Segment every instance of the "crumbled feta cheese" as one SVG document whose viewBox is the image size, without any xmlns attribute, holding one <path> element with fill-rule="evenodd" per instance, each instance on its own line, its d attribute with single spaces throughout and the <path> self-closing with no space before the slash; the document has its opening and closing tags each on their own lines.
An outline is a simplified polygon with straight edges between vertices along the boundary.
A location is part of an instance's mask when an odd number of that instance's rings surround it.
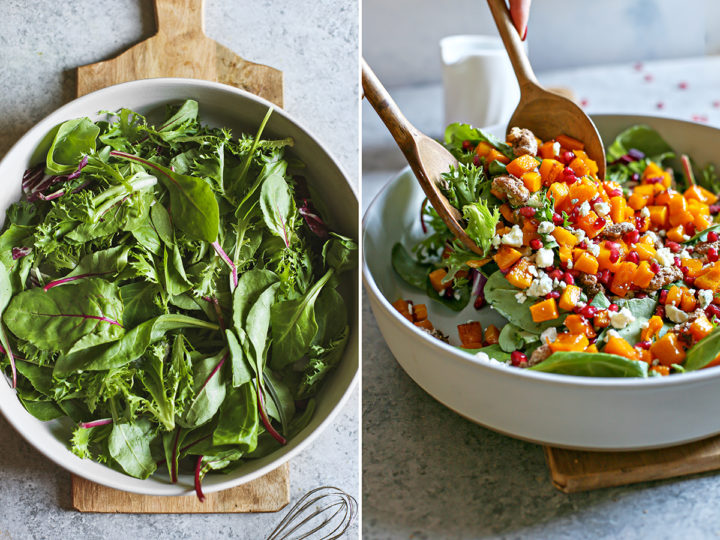
<svg viewBox="0 0 720 540">
<path fill-rule="evenodd" d="M 555 225 L 551 222 L 549 221 L 545 221 L 540 223 L 537 230 L 539 234 L 549 234 L 553 232 L 555 228 Z"/>
<path fill-rule="evenodd" d="M 584 216 L 588 215 L 591 210 L 590 204 L 586 201 L 584 201 L 581 205 L 579 209 L 579 211 L 580 215 Z"/>
<path fill-rule="evenodd" d="M 544 273 L 539 277 L 534 279 L 530 286 L 526 292 L 527 296 L 540 297 L 544 296 L 552 291 L 552 279 Z"/>
<path fill-rule="evenodd" d="M 648 231 L 644 234 L 653 242 L 654 245 L 658 240 L 658 236 L 652 231 Z"/>
<path fill-rule="evenodd" d="M 682 238 L 683 240 L 683 242 L 687 242 L 692 237 L 688 236 L 690 235 L 684 234 Z"/>
<path fill-rule="evenodd" d="M 668 247 L 662 247 L 657 249 L 656 254 L 656 258 L 659 264 L 666 267 L 674 265 L 674 256 Z"/>
<path fill-rule="evenodd" d="M 528 268 L 528 272 L 533 276 L 538 276 L 537 266 L 531 265 Z"/>
<path fill-rule="evenodd" d="M 559 281 L 559 286 L 561 289 L 565 289 L 567 287 L 567 283 L 563 281 L 561 281 L 560 283 Z"/>
<path fill-rule="evenodd" d="M 650 216 L 650 212 L 648 207 L 646 206 L 647 207 L 643 207 L 640 212 L 640 215 L 645 218 L 649 218 Z"/>
<path fill-rule="evenodd" d="M 712 303 L 713 299 L 713 290 L 702 289 L 698 291 L 698 301 L 701 308 L 705 308 Z"/>
<path fill-rule="evenodd" d="M 511 231 L 502 236 L 502 244 L 508 245 L 514 247 L 521 247 L 523 244 L 523 231 L 518 225 L 514 225 L 511 230 Z"/>
<path fill-rule="evenodd" d="M 683 323 L 687 321 L 689 317 L 687 313 L 679 309 L 672 305 L 665 305 L 665 313 L 668 318 L 672 321 L 676 323 Z"/>
<path fill-rule="evenodd" d="M 542 344 L 552 343 L 556 340 L 557 336 L 557 329 L 554 327 L 552 327 L 547 329 L 541 334 L 540 339 Z"/>
<path fill-rule="evenodd" d="M 501 239 L 500 235 L 496 234 L 495 234 L 492 239 L 492 243 L 493 247 L 497 249 L 501 244 Z"/>
<path fill-rule="evenodd" d="M 657 232 L 658 236 L 662 237 L 666 236 L 666 231 L 662 230 L 661 230 Z"/>
<path fill-rule="evenodd" d="M 572 269 L 573 267 L 573 262 L 572 260 L 568 260 L 566 264 L 567 269 Z"/>
<path fill-rule="evenodd" d="M 620 329 L 624 328 L 629 324 L 635 320 L 635 318 L 632 314 L 628 308 L 624 307 L 616 312 L 609 312 L 610 320 L 611 325 L 616 329 Z"/>
<path fill-rule="evenodd" d="M 586 234 L 584 230 L 582 229 L 578 229 L 571 231 L 577 238 L 579 243 L 586 239 Z"/>
<path fill-rule="evenodd" d="M 600 216 L 604 216 L 610 213 L 610 206 L 609 204 L 602 201 L 599 202 L 595 203 L 593 207 L 596 213 Z"/>
<path fill-rule="evenodd" d="M 537 266 L 541 268 L 545 268 L 553 265 L 554 259 L 554 254 L 552 249 L 542 248 L 537 251 L 535 261 Z"/>
<path fill-rule="evenodd" d="M 591 254 L 596 257 L 598 257 L 600 253 L 600 247 L 599 245 L 594 243 L 589 243 L 588 246 L 587 251 Z"/>
<path fill-rule="evenodd" d="M 575 205 L 576 204 L 580 201 L 578 200 L 580 199 L 575 198 L 571 199 L 571 204 Z"/>
<path fill-rule="evenodd" d="M 508 365 L 507 363 L 499 361 L 489 356 L 485 353 L 479 350 L 475 355 L 476 358 L 481 361 L 487 362 L 491 364 L 507 367 Z"/>
<path fill-rule="evenodd" d="M 553 154 L 553 155 L 558 156 L 560 152 L 561 148 L 561 146 L 559 142 L 554 142 L 552 146 Z"/>
<path fill-rule="evenodd" d="M 612 337 L 620 338 L 621 337 L 619 333 L 615 330 L 613 329 L 609 329 L 605 337 L 606 342 L 607 341 Z"/>
<path fill-rule="evenodd" d="M 515 294 L 515 296 L 516 300 L 521 304 L 525 302 L 527 300 L 527 296 L 522 292 L 519 292 Z"/>
</svg>

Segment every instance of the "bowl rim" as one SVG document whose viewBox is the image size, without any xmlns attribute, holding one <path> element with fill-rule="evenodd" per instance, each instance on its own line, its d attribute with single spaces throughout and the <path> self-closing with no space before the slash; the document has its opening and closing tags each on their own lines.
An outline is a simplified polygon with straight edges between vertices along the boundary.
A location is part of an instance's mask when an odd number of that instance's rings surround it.
<svg viewBox="0 0 720 540">
<path fill-rule="evenodd" d="M 362 268 L 363 282 L 367 291 L 394 320 L 400 327 L 411 331 L 439 354 L 450 356 L 453 360 L 491 371 L 498 375 L 511 373 L 515 376 L 523 379 L 551 385 L 566 386 L 574 386 L 599 389 L 610 388 L 627 391 L 640 389 L 672 387 L 720 379 L 720 366 L 682 374 L 671 377 L 627 378 L 617 377 L 588 377 L 540 372 L 526 369 L 518 369 L 481 360 L 471 354 L 445 343 L 410 324 L 391 304 L 380 290 L 368 265 L 366 252 L 363 248 L 362 257 Z M 363 216 L 361 228 L 362 245 L 364 246 L 369 220 L 389 188 L 403 176 L 412 174 L 411 167 L 407 166 L 391 176 L 369 204 Z M 597 117 L 602 118 L 634 119 L 635 123 L 641 123 L 643 119 L 657 119 L 678 122 L 715 131 L 720 130 L 706 124 L 661 116 L 603 113 L 605 114 L 590 114 L 591 118 Z M 426 360 L 434 358 L 429 355 Z"/>
<path fill-rule="evenodd" d="M 337 169 L 353 196 L 355 203 L 359 206 L 358 186 L 351 182 L 347 173 L 335 156 L 315 134 L 283 108 L 263 98 L 241 89 L 222 83 L 191 78 L 169 77 L 158 77 L 125 82 L 106 87 L 76 98 L 55 109 L 38 121 L 17 140 L 0 160 L 0 165 L 16 154 L 20 154 L 27 141 L 33 140 L 38 132 L 47 130 L 46 123 L 65 116 L 64 112 L 85 100 L 127 89 L 138 91 L 145 87 L 156 85 L 165 85 L 177 87 L 203 88 L 232 94 L 273 108 L 274 112 L 295 126 L 311 139 Z M 140 494 L 162 496 L 187 496 L 195 494 L 195 490 L 182 484 L 148 484 L 142 487 L 146 480 L 137 479 L 120 471 L 107 469 L 126 477 L 130 485 L 115 480 L 113 475 L 100 478 L 87 472 L 82 465 L 83 460 L 66 460 L 47 449 L 36 445 L 24 429 L 22 419 L 6 413 L 0 403 L 0 412 L 13 429 L 34 448 L 53 462 L 71 473 L 96 483 L 122 491 Z M 202 487 L 204 493 L 214 493 L 250 482 L 278 468 L 305 450 L 337 417 L 358 385 L 361 361 L 359 357 L 352 378 L 335 405 L 323 421 L 293 447 L 267 464 L 247 474 Z M 360 317 L 359 282 L 356 292 L 358 305 L 356 317 Z M 361 356 L 361 340 L 358 330 L 358 355 Z M 16 395 L 13 388 L 8 389 Z"/>
</svg>

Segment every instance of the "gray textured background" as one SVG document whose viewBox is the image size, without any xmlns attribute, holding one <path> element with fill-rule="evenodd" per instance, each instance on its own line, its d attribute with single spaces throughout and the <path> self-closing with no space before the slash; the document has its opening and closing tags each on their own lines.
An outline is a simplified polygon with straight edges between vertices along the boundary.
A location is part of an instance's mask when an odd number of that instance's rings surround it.
<svg viewBox="0 0 720 540">
<path fill-rule="evenodd" d="M 357 76 L 358 0 L 322 0 L 310 2 L 282 2 L 278 0 L 205 0 L 206 33 L 245 58 L 277 67 L 285 72 L 285 108 L 318 136 L 338 159 L 356 186 L 358 179 L 358 106 Z M 74 67 L 112 57 L 156 32 L 152 3 L 148 0 L 14 1 L 0 0 L 0 157 L 30 126 L 75 96 Z M 69 510 L 70 475 L 37 453 L 0 418 L 0 504 L 3 516 L 0 522 L 0 539 L 51 538 L 242 538 L 264 538 L 284 514 L 147 516 L 127 515 L 85 515 Z M 291 494 L 293 502 L 310 489 L 329 483 L 359 496 L 358 421 L 359 399 L 357 389 L 334 423 L 302 455 L 291 461 Z"/>
</svg>

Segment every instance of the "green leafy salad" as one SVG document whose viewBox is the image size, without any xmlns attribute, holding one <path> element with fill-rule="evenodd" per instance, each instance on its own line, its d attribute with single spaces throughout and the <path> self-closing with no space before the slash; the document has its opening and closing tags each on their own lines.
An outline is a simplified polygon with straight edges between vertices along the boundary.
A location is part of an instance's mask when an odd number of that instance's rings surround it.
<svg viewBox="0 0 720 540">
<path fill-rule="evenodd" d="M 661 135 L 647 125 L 629 126 L 607 149 L 607 175 L 598 178 L 598 165 L 584 151 L 583 142 L 562 134 L 543 142 L 527 129 L 512 127 L 505 142 L 466 124 L 451 124 L 445 132 L 445 145 L 460 162 L 443 176 L 439 188 L 463 217 L 464 230 L 480 249 L 480 255 L 464 247 L 425 199 L 419 213 L 424 236 L 411 250 L 398 243 L 392 249 L 392 265 L 399 277 L 433 301 L 459 313 L 472 304 L 476 310 L 492 309 L 502 316 L 500 328 L 473 320 L 457 325 L 460 347 L 481 358 L 519 368 L 570 375 L 620 377 L 667 376 L 720 365 L 720 182 L 711 163 L 696 173 L 688 155 L 677 156 Z M 422 298 L 398 299 L 392 304 L 410 322 L 447 343 L 451 339 L 432 323 Z"/>
<path fill-rule="evenodd" d="M 2 365 L 26 410 L 42 421 L 64 418 L 74 426 L 71 451 L 143 480 L 164 466 L 175 483 L 181 471 L 194 472 L 197 493 L 202 499 L 201 480 L 209 470 L 230 471 L 247 460 L 268 455 L 309 424 L 315 405 L 314 397 L 326 376 L 340 360 L 349 337 L 346 303 L 340 293 L 342 275 L 356 265 L 356 242 L 333 232 L 319 211 L 320 202 L 285 152 L 294 141 L 261 139 L 271 109 L 255 134 L 232 138 L 230 131 L 199 124 L 197 102 L 190 100 L 167 108 L 167 118 L 156 128 L 138 113 L 125 109 L 107 115 L 107 121 L 73 118 L 51 130 L 36 152 L 36 164 L 22 178 L 24 197 L 8 209 L 0 238 L 0 334 Z"/>
</svg>

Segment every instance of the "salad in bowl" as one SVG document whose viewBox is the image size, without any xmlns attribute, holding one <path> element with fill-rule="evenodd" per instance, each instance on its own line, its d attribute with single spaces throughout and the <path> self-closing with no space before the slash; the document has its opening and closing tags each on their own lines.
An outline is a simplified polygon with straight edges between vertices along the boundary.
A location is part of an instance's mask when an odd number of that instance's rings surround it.
<svg viewBox="0 0 720 540">
<path fill-rule="evenodd" d="M 451 124 L 445 132 L 445 146 L 458 158 L 458 167 L 443 175 L 441 190 L 464 219 L 467 233 L 485 253 L 481 256 L 468 250 L 456 239 L 426 200 L 421 206 L 420 219 L 425 237 L 413 246 L 395 245 L 392 250 L 392 267 L 407 284 L 424 291 L 416 297 L 397 299 L 392 305 L 412 324 L 485 360 L 530 370 L 571 375 L 615 377 L 668 376 L 720 364 L 720 261 L 720 228 L 717 177 L 711 164 L 695 175 L 690 158 L 677 155 L 656 131 L 645 125 L 635 125 L 621 132 L 607 150 L 607 177 L 597 178 L 597 164 L 585 154 L 583 143 L 563 134 L 542 142 L 529 130 L 514 126 L 504 141 L 465 124 Z M 483 310 L 495 310 L 508 322 L 500 328 L 473 320 L 457 325 L 457 341 L 446 334 L 448 328 L 436 328 L 428 317 L 426 301 L 439 302 L 458 312 L 472 302 L 481 320 Z"/>
</svg>

